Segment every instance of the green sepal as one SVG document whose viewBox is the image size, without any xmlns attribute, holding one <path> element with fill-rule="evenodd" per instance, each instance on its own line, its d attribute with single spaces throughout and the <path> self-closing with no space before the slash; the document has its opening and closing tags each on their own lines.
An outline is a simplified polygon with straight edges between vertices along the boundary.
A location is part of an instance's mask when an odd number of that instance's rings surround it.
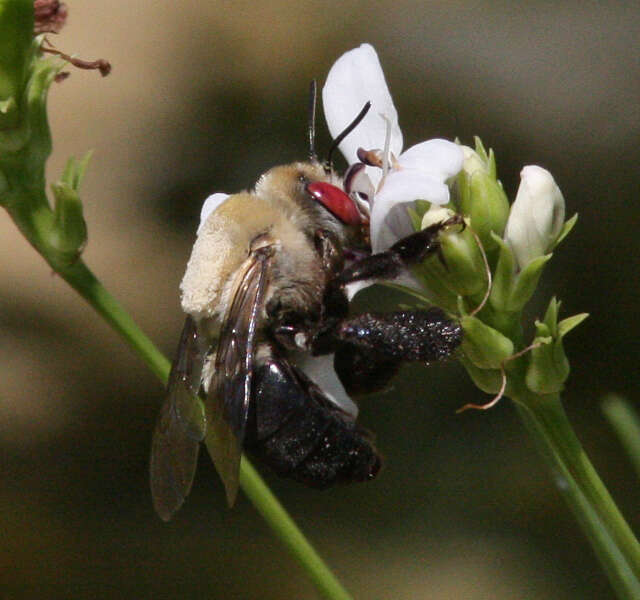
<svg viewBox="0 0 640 600">
<path fill-rule="evenodd" d="M 505 309 L 512 312 L 520 311 L 526 304 L 532 296 L 536 289 L 545 264 L 550 260 L 553 254 L 548 254 L 532 259 L 517 276 L 510 294 L 508 302 Z"/>
<path fill-rule="evenodd" d="M 462 355 L 459 359 L 474 383 L 480 390 L 488 394 L 497 394 L 500 390 L 502 386 L 503 380 L 502 372 L 500 370 L 490 369 L 482 369 L 474 365 L 469 359 Z"/>
<path fill-rule="evenodd" d="M 82 180 L 92 153 L 88 152 L 81 160 L 70 158 L 67 163 L 61 180 L 51 185 L 54 197 L 54 218 L 53 225 L 49 240 L 52 247 L 57 252 L 57 260 L 63 264 L 71 264 L 79 257 L 87 242 L 87 229 L 83 214 L 83 206 L 77 190 Z"/>
<path fill-rule="evenodd" d="M 515 258 L 511 249 L 507 243 L 496 234 L 492 234 L 492 238 L 500 248 L 499 256 L 493 279 L 490 302 L 495 311 L 520 312 L 536 290 L 544 266 L 551 258 L 552 254 L 543 255 L 534 259 L 521 271 L 517 274 Z"/>
<path fill-rule="evenodd" d="M 573 329 L 583 322 L 589 315 L 589 313 L 580 313 L 564 319 L 558 323 L 558 333 L 559 337 L 563 337 Z"/>
<path fill-rule="evenodd" d="M 551 249 L 553 249 L 556 247 L 564 240 L 574 227 L 578 219 L 578 213 L 576 213 L 568 220 L 564 223 L 556 240 L 553 245 Z"/>
<path fill-rule="evenodd" d="M 542 322 L 536 321 L 536 336 L 533 343 L 540 345 L 536 348 L 532 348 L 525 379 L 528 388 L 537 393 L 554 393 L 562 390 L 570 371 L 569 362 L 564 351 L 562 340 L 565 335 L 581 323 L 588 315 L 583 313 L 570 317 L 558 322 L 558 314 L 561 303 L 552 297 Z"/>
<path fill-rule="evenodd" d="M 514 354 L 514 345 L 512 341 L 501 333 L 472 316 L 463 316 L 460 322 L 464 333 L 461 348 L 465 356 L 473 365 L 481 369 L 500 369 L 504 361 Z"/>
<path fill-rule="evenodd" d="M 515 259 L 512 251 L 508 244 L 497 234 L 492 233 L 491 237 L 499 248 L 499 256 L 496 268 L 493 277 L 491 294 L 488 300 L 497 311 L 504 310 L 508 305 L 515 280 Z"/>
<path fill-rule="evenodd" d="M 536 337 L 533 344 L 541 344 L 537 347 L 532 349 L 525 379 L 526 385 L 531 391 L 541 394 L 555 393 L 561 391 L 569 374 L 570 367 L 562 346 L 561 338 L 554 339 L 546 336 Z"/>
</svg>

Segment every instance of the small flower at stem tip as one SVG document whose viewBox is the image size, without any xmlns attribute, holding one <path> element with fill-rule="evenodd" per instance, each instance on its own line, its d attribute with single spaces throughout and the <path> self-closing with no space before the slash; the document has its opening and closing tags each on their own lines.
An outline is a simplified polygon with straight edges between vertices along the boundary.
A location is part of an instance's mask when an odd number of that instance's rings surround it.
<svg viewBox="0 0 640 600">
<path fill-rule="evenodd" d="M 565 213 L 565 203 L 562 193 L 549 172 L 538 166 L 525 166 L 521 173 L 521 182 L 506 225 L 504 238 L 513 251 L 519 270 L 523 269 L 528 263 L 552 249 L 563 228 Z"/>
</svg>

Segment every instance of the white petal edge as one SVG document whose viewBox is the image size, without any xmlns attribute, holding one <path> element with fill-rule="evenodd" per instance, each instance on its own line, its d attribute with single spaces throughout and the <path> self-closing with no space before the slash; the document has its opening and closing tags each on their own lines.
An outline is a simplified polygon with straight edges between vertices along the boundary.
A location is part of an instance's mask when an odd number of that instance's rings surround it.
<svg viewBox="0 0 640 600">
<path fill-rule="evenodd" d="M 216 210 L 229 196 L 229 194 L 223 193 L 214 193 L 207 198 L 203 204 L 201 211 L 200 217 L 200 221 L 197 232 L 199 234 L 204 224 L 208 218 L 210 214 Z"/>
<path fill-rule="evenodd" d="M 368 43 L 345 53 L 336 61 L 330 70 L 322 92 L 324 113 L 330 133 L 335 139 L 355 118 L 368 100 L 372 106 L 365 118 L 340 144 L 340 149 L 349 164 L 357 162 L 357 149 L 361 147 L 367 150 L 384 148 L 387 125 L 381 114 L 391 121 L 391 135 L 390 150 L 397 156 L 401 154 L 403 143 L 402 133 L 398 124 L 398 116 L 392 99 L 375 49 Z"/>
<path fill-rule="evenodd" d="M 436 138 L 416 144 L 408 149 L 399 157 L 398 162 L 401 169 L 418 169 L 446 180 L 455 175 L 461 170 L 464 159 L 464 154 L 460 146 L 447 140 Z"/>
</svg>

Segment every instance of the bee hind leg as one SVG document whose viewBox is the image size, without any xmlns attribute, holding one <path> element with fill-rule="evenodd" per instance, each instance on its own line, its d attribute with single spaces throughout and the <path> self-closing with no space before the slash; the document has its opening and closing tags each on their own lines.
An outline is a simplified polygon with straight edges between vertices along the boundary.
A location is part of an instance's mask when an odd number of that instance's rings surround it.
<svg viewBox="0 0 640 600">
<path fill-rule="evenodd" d="M 310 340 L 311 353 L 317 355 L 336 352 L 335 369 L 348 394 L 367 393 L 383 389 L 399 369 L 401 362 L 419 362 L 430 363 L 445 359 L 453 353 L 462 341 L 462 329 L 459 323 L 448 318 L 438 307 L 425 310 L 408 310 L 385 313 L 365 313 L 344 319 L 327 322 Z"/>
</svg>

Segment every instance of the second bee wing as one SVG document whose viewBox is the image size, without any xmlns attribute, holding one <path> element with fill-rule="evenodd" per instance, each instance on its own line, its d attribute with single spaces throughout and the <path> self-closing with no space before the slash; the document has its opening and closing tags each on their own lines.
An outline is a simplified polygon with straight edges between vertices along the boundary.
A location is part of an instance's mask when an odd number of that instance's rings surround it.
<svg viewBox="0 0 640 600">
<path fill-rule="evenodd" d="M 233 506 L 238 490 L 240 463 L 247 419 L 250 405 L 256 335 L 258 319 L 263 307 L 273 250 L 273 242 L 266 236 L 262 236 L 252 243 L 252 250 L 237 274 L 231 302 L 225 315 L 219 338 L 213 379 L 209 387 L 207 401 L 207 423 L 206 443 L 213 461 L 224 484 L 228 503 Z"/>
<path fill-rule="evenodd" d="M 189 316 L 186 320 L 180 340 L 176 357 L 171 369 L 165 400 L 160 412 L 153 435 L 150 466 L 150 480 L 153 503 L 157 513 L 163 520 L 168 521 L 175 511 L 179 509 L 190 490 L 196 469 L 199 445 L 204 436 L 206 425 L 202 402 L 197 396 L 199 389 L 205 350 L 199 337 L 195 321 Z"/>
</svg>

